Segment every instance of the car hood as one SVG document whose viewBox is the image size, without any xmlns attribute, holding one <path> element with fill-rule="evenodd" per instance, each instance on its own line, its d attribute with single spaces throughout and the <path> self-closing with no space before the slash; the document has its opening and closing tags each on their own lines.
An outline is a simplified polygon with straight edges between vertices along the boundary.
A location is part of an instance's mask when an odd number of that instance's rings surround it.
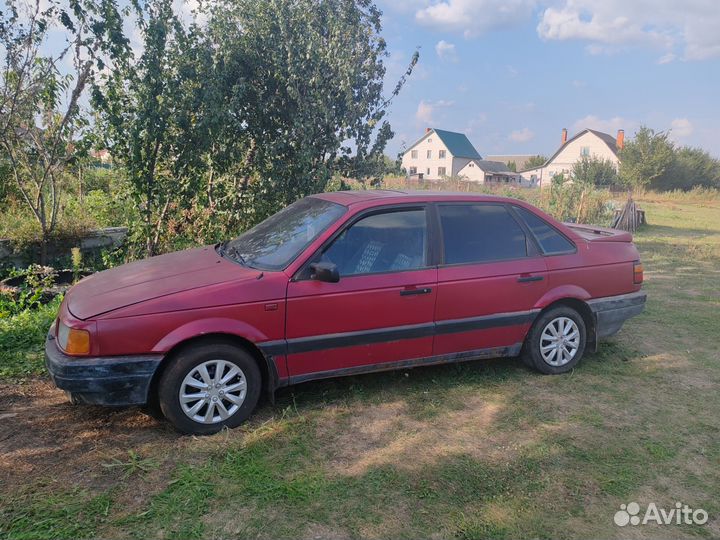
<svg viewBox="0 0 720 540">
<path fill-rule="evenodd" d="M 255 278 L 259 271 L 238 265 L 219 256 L 213 247 L 209 246 L 158 256 L 127 264 L 108 270 L 94 274 L 80 281 L 66 295 L 67 308 L 73 316 L 83 320 L 131 305 L 188 290 L 229 281 Z"/>
</svg>

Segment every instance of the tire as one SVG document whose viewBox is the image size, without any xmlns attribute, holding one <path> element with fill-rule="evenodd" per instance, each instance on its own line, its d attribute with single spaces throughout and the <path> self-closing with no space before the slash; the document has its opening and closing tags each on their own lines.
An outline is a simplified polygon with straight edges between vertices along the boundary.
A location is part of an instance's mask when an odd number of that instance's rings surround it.
<svg viewBox="0 0 720 540">
<path fill-rule="evenodd" d="M 210 343 L 190 347 L 181 351 L 163 373 L 158 386 L 158 398 L 163 415 L 178 431 L 188 434 L 204 435 L 218 432 L 225 427 L 233 429 L 249 418 L 257 404 L 262 389 L 262 376 L 255 360 L 247 351 L 227 343 Z M 219 369 L 221 373 L 221 380 L 216 379 Z M 181 400 L 181 389 L 186 398 Z"/>
<path fill-rule="evenodd" d="M 523 348 L 522 357 L 524 363 L 545 374 L 561 374 L 572 370 L 582 358 L 586 345 L 586 327 L 582 316 L 572 308 L 565 306 L 557 306 L 540 315 L 533 325 L 527 337 Z M 554 334 L 564 334 L 564 342 L 562 336 L 558 339 Z"/>
</svg>

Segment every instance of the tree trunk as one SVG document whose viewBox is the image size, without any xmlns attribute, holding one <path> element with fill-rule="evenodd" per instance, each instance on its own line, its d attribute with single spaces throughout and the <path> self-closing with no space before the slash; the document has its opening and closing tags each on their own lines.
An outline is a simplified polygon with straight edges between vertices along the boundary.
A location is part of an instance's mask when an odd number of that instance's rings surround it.
<svg viewBox="0 0 720 540">
<path fill-rule="evenodd" d="M 40 265 L 45 266 L 47 265 L 48 251 L 48 246 L 49 240 L 47 232 L 43 231 L 40 248 Z"/>
</svg>

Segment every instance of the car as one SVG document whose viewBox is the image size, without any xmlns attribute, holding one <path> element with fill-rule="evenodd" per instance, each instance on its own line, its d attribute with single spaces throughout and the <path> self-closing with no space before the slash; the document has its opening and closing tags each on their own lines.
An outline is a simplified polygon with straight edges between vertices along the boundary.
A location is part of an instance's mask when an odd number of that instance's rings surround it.
<svg viewBox="0 0 720 540">
<path fill-rule="evenodd" d="M 309 380 L 488 358 L 521 356 L 525 363 L 545 375 L 572 371 L 586 352 L 597 349 L 599 339 L 615 334 L 627 319 L 644 310 L 643 267 L 630 233 L 599 227 L 561 223 L 521 200 L 487 195 L 380 190 L 321 193 L 297 201 L 233 240 L 138 261 L 85 277 L 67 292 L 46 341 L 46 365 L 55 386 L 66 391 L 74 402 L 113 406 L 140 405 L 157 409 L 182 433 L 207 434 L 238 426 L 252 414 L 262 394 L 273 400 L 276 389 Z"/>
</svg>

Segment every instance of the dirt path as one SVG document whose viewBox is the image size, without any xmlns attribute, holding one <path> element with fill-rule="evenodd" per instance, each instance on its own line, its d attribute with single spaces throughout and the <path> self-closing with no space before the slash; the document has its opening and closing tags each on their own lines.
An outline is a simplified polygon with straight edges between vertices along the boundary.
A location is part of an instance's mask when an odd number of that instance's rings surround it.
<svg viewBox="0 0 720 540">
<path fill-rule="evenodd" d="M 111 409 L 100 407 L 71 405 L 63 392 L 53 387 L 48 380 L 38 379 L 22 384 L 0 383 L 0 484 L 10 492 L 20 486 L 31 486 L 34 479 L 51 479 L 75 487 L 91 487 L 112 485 L 119 475 L 116 467 L 106 465 L 127 460 L 129 449 L 148 455 L 171 455 L 175 448 L 182 445 L 182 438 L 167 426 L 142 413 L 138 408 Z"/>
</svg>

